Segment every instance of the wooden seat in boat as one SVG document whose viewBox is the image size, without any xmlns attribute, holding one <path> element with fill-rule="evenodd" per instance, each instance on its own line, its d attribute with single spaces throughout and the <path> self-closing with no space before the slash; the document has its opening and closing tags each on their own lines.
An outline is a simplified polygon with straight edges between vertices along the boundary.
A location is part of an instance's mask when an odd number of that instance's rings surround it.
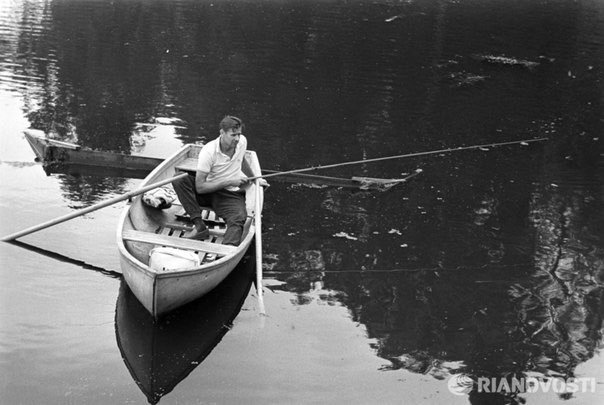
<svg viewBox="0 0 604 405">
<path fill-rule="evenodd" d="M 232 246 L 206 242 L 183 238 L 175 236 L 170 236 L 162 234 L 158 234 L 134 230 L 124 230 L 122 236 L 124 240 L 132 241 L 177 248 L 199 252 L 202 252 L 224 256 L 236 250 L 236 247 Z"/>
</svg>

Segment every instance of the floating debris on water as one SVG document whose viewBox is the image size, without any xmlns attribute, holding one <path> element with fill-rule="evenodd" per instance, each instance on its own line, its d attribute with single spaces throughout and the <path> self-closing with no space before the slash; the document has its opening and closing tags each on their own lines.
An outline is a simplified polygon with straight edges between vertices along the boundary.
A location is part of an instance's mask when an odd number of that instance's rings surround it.
<svg viewBox="0 0 604 405">
<path fill-rule="evenodd" d="M 486 55 L 473 55 L 474 58 L 487 63 L 504 65 L 517 66 L 523 67 L 532 70 L 541 64 L 541 63 L 527 60 L 518 59 L 511 57 L 504 56 Z"/>
<path fill-rule="evenodd" d="M 402 234 L 399 230 L 395 229 L 392 229 L 388 231 L 389 234 L 393 234 L 402 235 Z"/>
<path fill-rule="evenodd" d="M 436 64 L 437 69 L 438 68 L 442 68 L 447 67 L 451 65 L 458 65 L 459 63 L 459 61 L 451 59 L 450 60 L 442 61 Z"/>
<path fill-rule="evenodd" d="M 547 57 L 542 55 L 541 54 L 538 58 L 542 60 L 544 60 L 551 63 L 555 62 L 556 59 L 552 57 Z"/>
<path fill-rule="evenodd" d="M 389 23 L 396 20 L 397 19 L 401 18 L 402 16 L 402 14 L 398 14 L 400 15 L 396 15 L 386 19 L 385 22 Z"/>
<path fill-rule="evenodd" d="M 345 238 L 349 240 L 358 240 L 358 238 L 350 235 L 348 233 L 344 232 L 339 232 L 333 235 L 335 237 Z"/>
<path fill-rule="evenodd" d="M 475 74 L 463 72 L 458 72 L 454 73 L 451 73 L 448 78 L 453 81 L 453 85 L 458 87 L 475 85 L 476 84 L 485 81 L 489 76 Z"/>
</svg>

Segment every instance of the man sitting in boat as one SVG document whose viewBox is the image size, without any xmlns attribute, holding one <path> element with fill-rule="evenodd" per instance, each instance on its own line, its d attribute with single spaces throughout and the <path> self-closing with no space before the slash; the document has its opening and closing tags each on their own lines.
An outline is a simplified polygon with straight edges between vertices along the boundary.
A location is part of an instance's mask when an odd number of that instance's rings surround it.
<svg viewBox="0 0 604 405">
<path fill-rule="evenodd" d="M 200 206 L 211 206 L 217 215 L 225 220 L 227 227 L 222 244 L 238 246 L 242 236 L 243 228 L 247 215 L 245 203 L 245 191 L 242 187 L 248 183 L 248 178 L 244 172 L 251 173 L 249 166 L 244 158 L 247 146 L 247 139 L 242 133 L 243 125 L 242 120 L 233 116 L 226 116 L 219 124 L 220 136 L 204 145 L 199 154 L 197 168 L 195 177 L 191 175 L 173 182 L 174 188 L 183 207 L 195 225 L 195 229 L 187 237 L 191 239 L 202 240 L 209 237 L 209 232 L 201 217 Z"/>
</svg>

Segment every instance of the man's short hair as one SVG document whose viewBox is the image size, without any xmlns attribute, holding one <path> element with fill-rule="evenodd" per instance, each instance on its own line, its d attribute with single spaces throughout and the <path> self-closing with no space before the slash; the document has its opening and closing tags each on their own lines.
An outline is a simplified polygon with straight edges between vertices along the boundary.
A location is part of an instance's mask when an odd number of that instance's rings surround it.
<svg viewBox="0 0 604 405">
<path fill-rule="evenodd" d="M 243 129 L 243 124 L 242 120 L 236 117 L 232 116 L 225 116 L 221 121 L 219 125 L 220 129 L 221 129 L 226 132 L 227 131 L 231 129 L 239 129 L 239 128 Z"/>
</svg>

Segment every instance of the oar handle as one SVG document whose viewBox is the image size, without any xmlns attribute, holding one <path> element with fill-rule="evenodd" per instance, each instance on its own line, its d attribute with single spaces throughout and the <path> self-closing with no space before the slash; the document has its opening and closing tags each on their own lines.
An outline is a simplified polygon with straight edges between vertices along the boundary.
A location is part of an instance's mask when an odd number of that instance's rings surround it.
<svg viewBox="0 0 604 405">
<path fill-rule="evenodd" d="M 108 206 L 135 196 L 182 178 L 188 176 L 188 173 L 182 173 L 178 175 L 146 186 L 138 189 L 91 206 L 54 219 L 43 223 L 9 235 L 2 238 L 1 241 L 7 242 L 35 232 L 55 225 L 88 213 Z"/>
</svg>

